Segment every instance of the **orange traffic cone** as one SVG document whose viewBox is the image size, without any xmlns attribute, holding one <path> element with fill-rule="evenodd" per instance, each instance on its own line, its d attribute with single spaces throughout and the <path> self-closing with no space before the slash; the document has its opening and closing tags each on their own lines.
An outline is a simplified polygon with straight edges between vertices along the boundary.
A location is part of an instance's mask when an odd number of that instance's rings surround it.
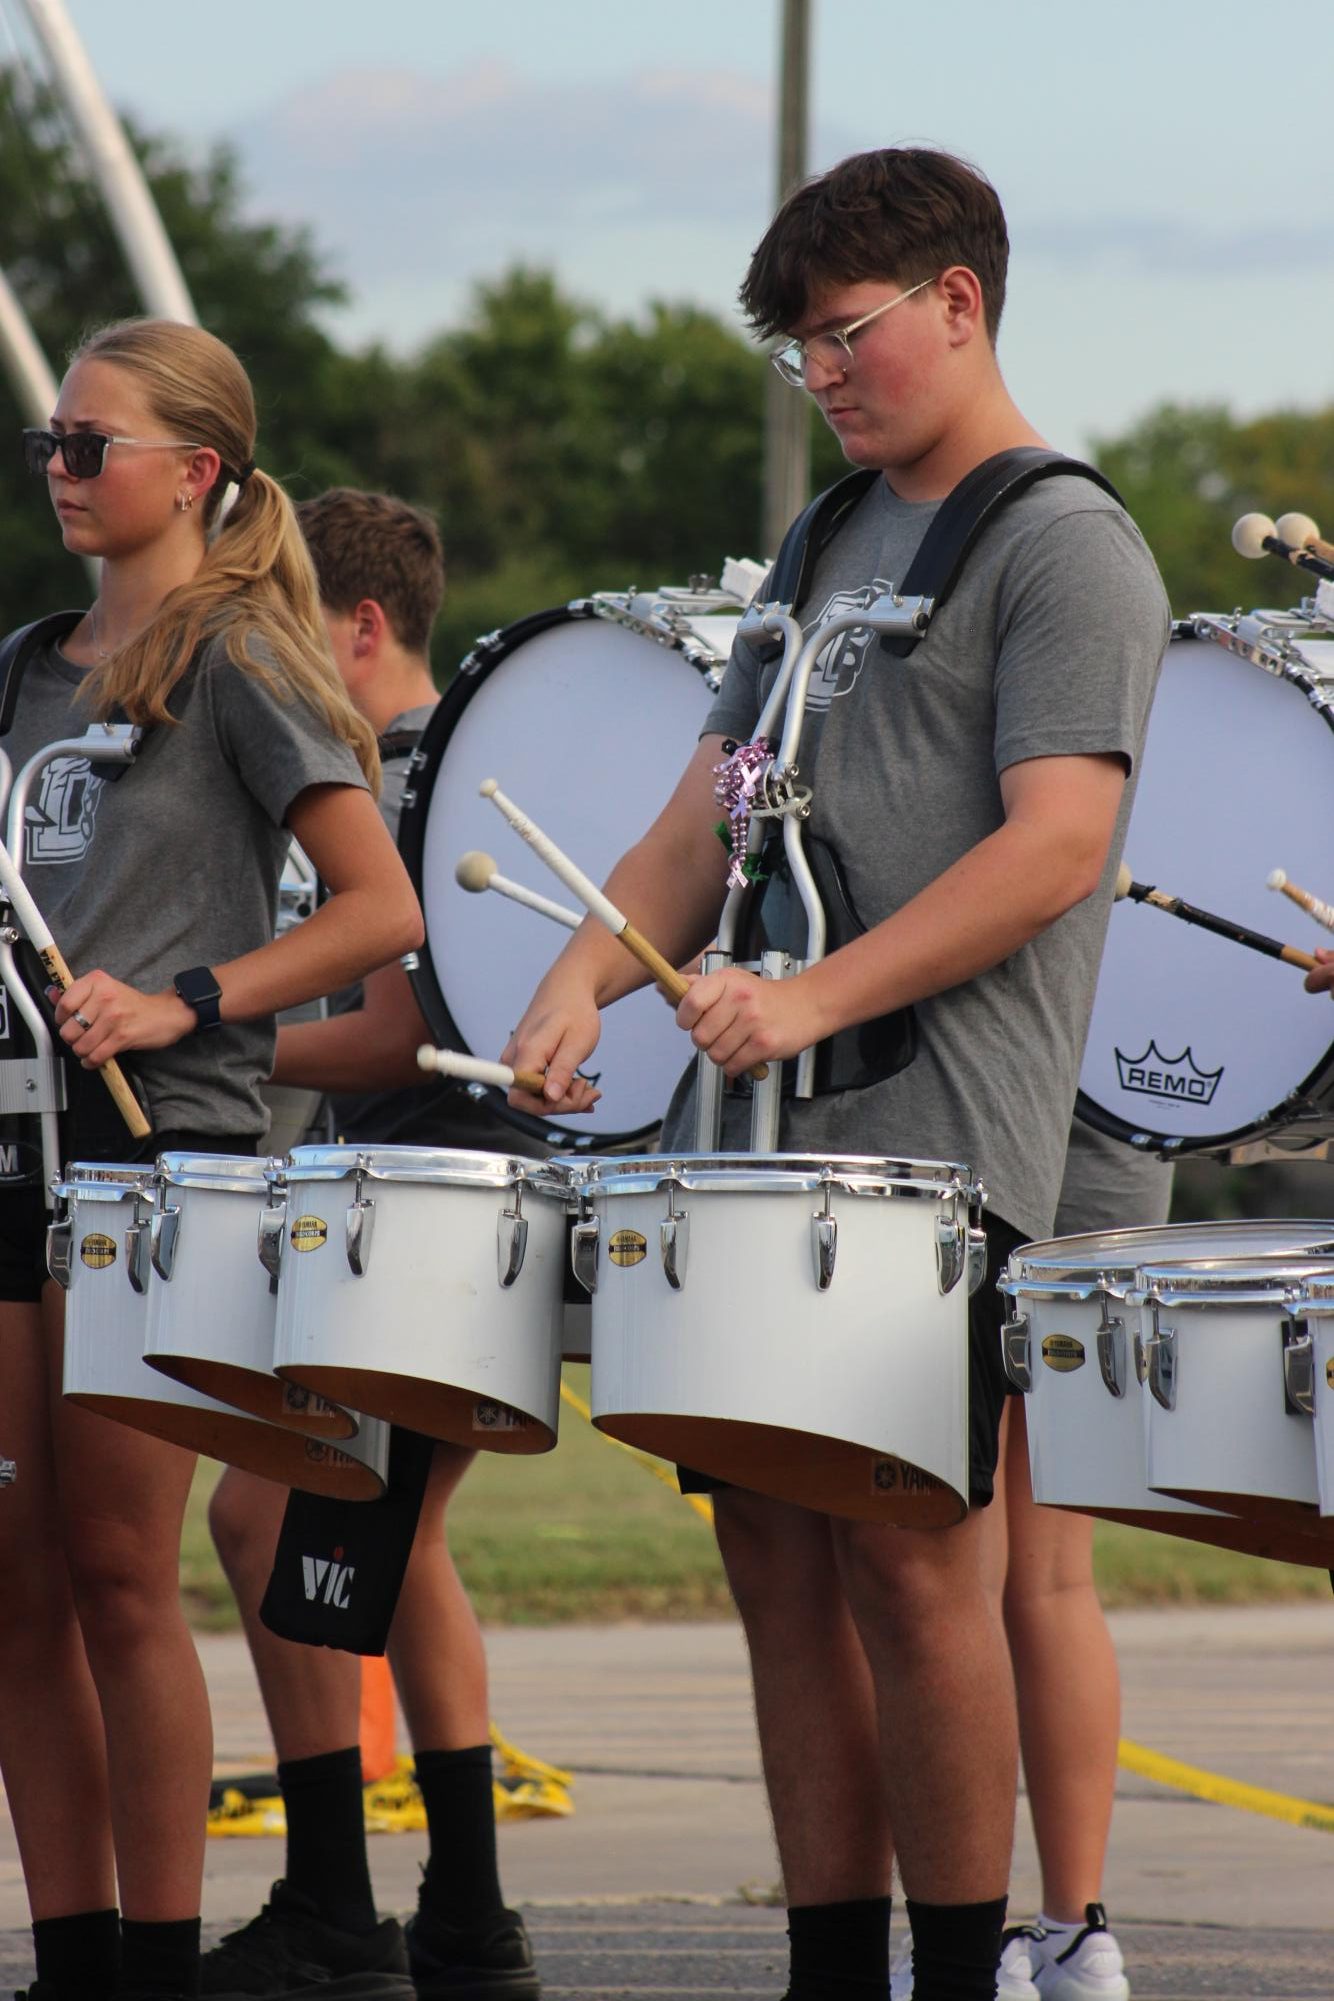
<svg viewBox="0 0 1334 2001">
<path fill-rule="evenodd" d="M 387 1659 L 381 1656 L 363 1656 L 361 1664 L 360 1737 L 363 1783 L 370 1784 L 382 1779 L 394 1769 L 396 1756 L 396 1701 L 393 1679 Z"/>
</svg>

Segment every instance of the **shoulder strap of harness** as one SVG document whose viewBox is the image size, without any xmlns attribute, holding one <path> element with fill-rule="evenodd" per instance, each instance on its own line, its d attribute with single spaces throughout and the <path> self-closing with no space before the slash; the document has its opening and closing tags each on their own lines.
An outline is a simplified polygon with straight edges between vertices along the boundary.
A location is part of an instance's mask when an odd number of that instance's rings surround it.
<svg viewBox="0 0 1334 2001">
<path fill-rule="evenodd" d="M 70 610 L 49 614 L 14 631 L 0 641 L 0 739 L 9 733 L 12 727 L 23 675 L 35 654 L 48 645 L 57 644 L 72 631 L 85 615 L 82 610 Z"/>
<path fill-rule="evenodd" d="M 1016 447 L 987 459 L 965 476 L 941 503 L 899 589 L 901 595 L 930 599 L 929 616 L 938 611 L 952 593 L 971 549 L 993 516 L 1038 481 L 1057 474 L 1088 479 L 1119 502 L 1121 498 L 1109 480 L 1093 466 L 1043 447 Z M 800 614 L 816 563 L 853 509 L 882 475 L 873 469 L 861 469 L 845 477 L 813 500 L 787 529 L 772 570 L 770 598 Z M 881 645 L 897 657 L 907 658 L 921 637 L 882 638 Z"/>
<path fill-rule="evenodd" d="M 419 745 L 423 732 L 410 729 L 400 729 L 386 731 L 377 737 L 377 748 L 382 761 L 395 760 L 409 756 Z"/>
<path fill-rule="evenodd" d="M 992 456 L 968 473 L 948 495 L 934 517 L 898 591 L 905 597 L 918 596 L 930 601 L 925 608 L 930 619 L 950 597 L 974 544 L 992 518 L 1038 481 L 1057 475 L 1080 477 L 1094 483 L 1120 504 L 1120 496 L 1109 480 L 1094 467 L 1043 447 L 1017 447 Z M 908 658 L 923 635 L 882 639 L 881 646 L 898 658 Z"/>
</svg>

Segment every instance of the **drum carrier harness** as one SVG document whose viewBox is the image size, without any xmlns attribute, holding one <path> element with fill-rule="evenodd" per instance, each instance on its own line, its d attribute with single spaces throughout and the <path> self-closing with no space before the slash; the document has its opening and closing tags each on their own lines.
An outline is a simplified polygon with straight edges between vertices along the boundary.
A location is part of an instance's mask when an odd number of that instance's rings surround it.
<svg viewBox="0 0 1334 2001">
<path fill-rule="evenodd" d="M 1115 488 L 1096 468 L 1042 447 L 1018 447 L 990 457 L 965 476 L 941 503 L 898 589 L 892 587 L 868 606 L 841 612 L 805 637 L 798 618 L 820 557 L 882 473 L 872 468 L 853 472 L 813 500 L 787 530 L 771 573 L 767 602 L 751 604 L 737 631 L 765 660 L 781 654 L 779 669 L 749 744 L 729 744 L 727 761 L 719 767 L 718 798 L 728 813 L 732 853 L 728 892 L 714 948 L 702 958 L 706 973 L 747 962 L 765 979 L 792 977 L 867 930 L 853 907 L 837 855 L 826 841 L 805 838 L 812 796 L 797 763 L 808 689 L 817 658 L 838 634 L 868 628 L 879 635 L 879 652 L 907 662 L 950 596 L 980 535 L 995 516 L 1036 482 L 1057 475 L 1087 479 L 1119 501 Z M 750 1149 L 761 1154 L 777 1151 L 781 1100 L 860 1088 L 898 1073 L 916 1054 L 916 1022 L 911 1006 L 849 1028 L 802 1052 L 792 1065 L 770 1062 L 767 1077 L 753 1086 Z M 697 1061 L 695 1146 L 704 1155 L 719 1151 L 725 1077 L 703 1052 Z M 804 948 L 768 944 L 764 928 L 767 886 L 777 881 L 795 893 L 805 917 Z"/>
</svg>

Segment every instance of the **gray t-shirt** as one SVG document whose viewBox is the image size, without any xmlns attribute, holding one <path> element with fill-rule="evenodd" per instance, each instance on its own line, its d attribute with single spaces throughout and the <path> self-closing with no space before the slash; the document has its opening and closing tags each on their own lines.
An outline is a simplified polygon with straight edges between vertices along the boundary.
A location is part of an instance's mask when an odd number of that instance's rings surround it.
<svg viewBox="0 0 1334 2001">
<path fill-rule="evenodd" d="M 1076 1119 L 1071 1128 L 1054 1229 L 1055 1236 L 1157 1225 L 1168 1221 L 1172 1195 L 1173 1167 L 1154 1156 L 1144 1154 Z"/>
<path fill-rule="evenodd" d="M 916 1003 L 919 1048 L 908 1067 L 883 1082 L 785 1107 L 781 1143 L 787 1148 L 956 1160 L 982 1174 L 993 1213 L 1032 1238 L 1052 1233 L 1082 1050 L 1150 701 L 1169 634 L 1169 612 L 1152 557 L 1124 510 L 1090 481 L 1063 475 L 1036 484 L 994 518 L 973 548 L 954 591 L 909 659 L 896 661 L 865 628 L 831 640 L 813 678 L 798 763 L 815 790 L 810 826 L 839 856 L 853 907 L 868 929 L 891 915 L 1004 822 L 999 775 L 1016 762 L 1047 755 L 1119 754 L 1132 771 L 1099 890 L 996 968 Z M 817 564 L 802 616 L 805 632 L 901 582 L 939 503 L 905 503 L 881 480 L 871 488 Z M 778 663 L 761 665 L 749 644 L 738 643 L 703 732 L 747 740 Z M 685 1088 L 675 1098 L 664 1142 L 677 1148 L 694 1142 Z M 728 1105 L 725 1144 L 747 1146 L 749 1104 Z"/>
<path fill-rule="evenodd" d="M 22 868 L 36 902 L 76 977 L 98 968 L 149 993 L 168 989 L 176 972 L 201 964 L 219 966 L 273 939 L 280 872 L 292 838 L 284 824 L 289 807 L 306 787 L 323 782 L 366 788 L 355 754 L 303 700 L 282 698 L 229 660 L 222 639 L 211 642 L 171 701 L 182 722 L 152 729 L 135 764 L 110 783 L 82 756 L 65 754 L 44 768 L 31 794 L 25 822 Z M 242 1136 L 263 1134 L 269 1120 L 257 1086 L 271 1071 L 276 1023 L 270 1015 L 186 1037 L 167 1049 L 126 1054 L 144 1089 L 154 1129 Z M 47 743 L 84 734 L 93 717 L 78 696 L 86 672 L 52 647 L 32 660 L 24 676 L 15 722 L 3 745 L 16 770 Z"/>
</svg>

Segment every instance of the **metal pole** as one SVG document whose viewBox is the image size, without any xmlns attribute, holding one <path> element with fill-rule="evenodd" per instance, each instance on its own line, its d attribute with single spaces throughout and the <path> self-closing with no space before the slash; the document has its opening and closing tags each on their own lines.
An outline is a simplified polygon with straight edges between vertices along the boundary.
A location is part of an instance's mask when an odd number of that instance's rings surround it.
<svg viewBox="0 0 1334 2001">
<path fill-rule="evenodd" d="M 58 387 L 24 312 L 4 273 L 0 269 L 0 366 L 11 382 L 25 422 L 33 427 L 44 427 L 48 422 L 58 394 Z"/>
<path fill-rule="evenodd" d="M 770 556 L 776 553 L 784 531 L 808 499 L 810 468 L 809 405 L 804 394 L 786 385 L 772 368 L 767 371 L 765 422 L 765 467 L 762 548 Z M 810 0 L 782 0 L 776 191 L 778 205 L 805 176 L 807 156 Z"/>
<path fill-rule="evenodd" d="M 23 5 L 51 66 L 56 86 L 87 151 L 92 171 L 146 309 L 151 315 L 198 325 L 198 316 L 148 186 L 119 121 L 104 92 L 62 0 L 23 0 Z"/>
</svg>

